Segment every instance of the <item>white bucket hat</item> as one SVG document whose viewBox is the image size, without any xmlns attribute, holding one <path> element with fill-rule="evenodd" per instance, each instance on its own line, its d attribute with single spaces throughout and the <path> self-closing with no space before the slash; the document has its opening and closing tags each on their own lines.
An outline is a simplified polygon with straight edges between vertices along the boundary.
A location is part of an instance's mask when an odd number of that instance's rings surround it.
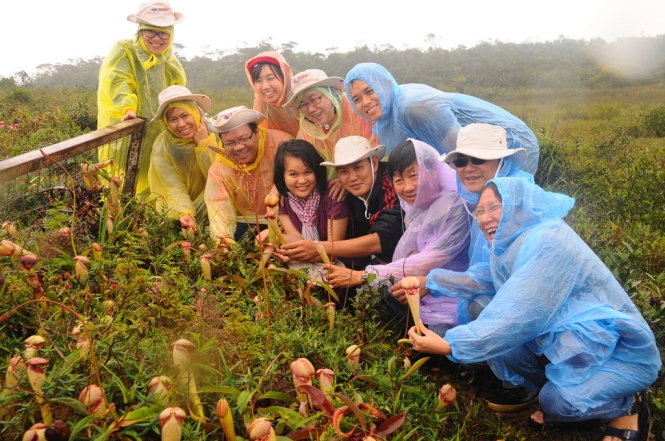
<svg viewBox="0 0 665 441">
<path fill-rule="evenodd" d="M 384 145 L 380 145 L 372 147 L 368 139 L 361 136 L 348 136 L 340 139 L 336 144 L 334 148 L 333 161 L 322 162 L 321 165 L 328 167 L 336 167 L 348 165 L 370 157 L 375 156 L 380 159 L 384 156 L 386 148 Z"/>
<path fill-rule="evenodd" d="M 296 105 L 295 99 L 298 95 L 311 88 L 316 87 L 334 87 L 341 91 L 344 90 L 344 78 L 334 76 L 330 77 L 322 70 L 318 69 L 308 69 L 293 76 L 291 83 L 291 97 L 283 106 Z"/>
<path fill-rule="evenodd" d="M 188 88 L 178 85 L 172 85 L 162 90 L 158 96 L 159 106 L 153 119 L 154 120 L 159 119 L 169 103 L 176 101 L 185 101 L 190 100 L 195 102 L 200 108 L 204 114 L 210 110 L 211 104 L 211 100 L 208 96 L 200 94 L 192 94 Z"/>
<path fill-rule="evenodd" d="M 508 149 L 507 142 L 506 130 L 500 126 L 482 123 L 473 123 L 461 128 L 458 132 L 457 137 L 456 148 L 447 154 L 442 156 L 441 160 L 452 166 L 455 159 L 461 155 L 487 160 L 492 160 L 499 159 L 517 154 L 522 156 L 522 160 L 526 155 L 526 149 L 522 148 Z"/>
<path fill-rule="evenodd" d="M 213 117 L 208 119 L 210 125 L 212 130 L 221 133 L 227 132 L 245 124 L 254 123 L 260 124 L 265 119 L 264 115 L 257 111 L 252 109 L 249 109 L 243 105 L 223 110 Z"/>
<path fill-rule="evenodd" d="M 127 19 L 131 22 L 150 25 L 158 27 L 168 27 L 180 22 L 184 19 L 184 15 L 181 13 L 173 11 L 170 4 L 164 1 L 160 2 L 150 1 L 146 1 L 141 3 L 136 13 L 128 16 Z"/>
</svg>

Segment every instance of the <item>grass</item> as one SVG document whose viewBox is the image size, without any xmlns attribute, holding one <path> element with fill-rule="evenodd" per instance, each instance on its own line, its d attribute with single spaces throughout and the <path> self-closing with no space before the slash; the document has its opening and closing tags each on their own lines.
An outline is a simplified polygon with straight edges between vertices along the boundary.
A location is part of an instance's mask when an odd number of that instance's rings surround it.
<svg viewBox="0 0 665 441">
<path fill-rule="evenodd" d="M 338 310 L 333 330 L 328 327 L 326 291 L 309 287 L 298 273 L 282 269 L 265 270 L 259 266 L 260 250 L 250 241 L 243 241 L 228 253 L 214 251 L 212 280 L 203 279 L 198 257 L 213 248 L 205 237 L 195 237 L 190 259 L 184 257 L 179 230 L 151 207 L 131 198 L 122 200 L 123 211 L 110 234 L 94 215 L 83 221 L 72 216 L 71 200 L 55 199 L 40 210 L 35 202 L 27 206 L 42 217 L 37 229 L 18 218 L 19 236 L 11 239 L 40 255 L 36 268 L 26 271 L 16 259 L 0 257 L 0 369 L 5 369 L 7 359 L 24 351 L 23 340 L 35 332 L 47 338 L 48 344 L 39 354 L 50 361 L 44 391 L 58 417 L 70 423 L 74 439 L 108 439 L 117 420 L 126 415 L 142 415 L 134 423 L 116 431 L 128 439 L 159 440 L 158 413 L 166 404 L 190 409 L 187 387 L 175 386 L 164 403 L 147 392 L 148 381 L 158 375 L 178 376 L 169 345 L 182 337 L 195 343 L 192 370 L 206 414 L 205 423 L 188 417 L 183 428 L 185 439 L 221 439 L 221 430 L 214 412 L 218 398 L 229 399 L 238 435 L 245 436 L 244 425 L 258 416 L 268 416 L 281 435 L 307 426 L 306 422 L 332 438 L 336 433 L 323 412 L 312 412 L 307 420 L 297 415 L 297 400 L 289 369 L 290 362 L 306 356 L 316 368 L 328 367 L 336 372 L 336 392 L 357 402 L 364 401 L 389 416 L 408 415 L 391 440 L 467 439 L 482 440 L 549 440 L 572 441 L 600 437 L 593 433 L 535 433 L 526 428 L 526 418 L 537 406 L 515 414 L 492 413 L 482 402 L 498 385 L 487 372 L 446 363 L 432 363 L 414 371 L 402 364 L 411 354 L 377 320 L 372 311 L 373 291 L 361 291 L 355 308 Z M 577 202 L 567 221 L 607 263 L 651 324 L 661 347 L 665 344 L 665 297 L 663 196 L 665 142 L 651 135 L 644 117 L 662 106 L 665 90 L 638 86 L 619 90 L 524 91 L 483 96 L 525 119 L 540 138 L 542 159 L 537 179 L 544 187 L 576 196 Z M 94 91 L 59 92 L 28 89 L 0 91 L 0 155 L 7 156 L 84 132 L 94 114 Z M 20 386 L 0 400 L 0 405 L 14 405 L 0 421 L 2 439 L 17 439 L 41 416 L 27 379 L 22 376 Z M 92 417 L 76 399 L 82 388 L 92 383 L 103 386 L 112 411 Z M 665 439 L 665 400 L 661 378 L 650 392 L 655 439 Z M 447 382 L 458 388 L 459 401 L 443 409 L 436 408 L 436 391 Z M 82 321 L 93 345 L 85 357 L 70 333 Z M 75 274 L 73 256 L 91 257 L 88 280 L 83 283 Z M 344 350 L 353 343 L 363 349 L 360 367 L 348 366 Z M 343 428 L 364 428 L 359 414 L 345 417 Z M 103 246 L 102 259 L 92 259 L 93 241 Z M 14 131 L 5 127 L 16 119 L 24 130 Z M 336 397 L 331 404 L 340 408 L 345 402 Z M 62 236 L 61 227 L 70 227 L 70 234 Z M 100 205 L 99 218 L 103 219 L 105 206 Z"/>
</svg>

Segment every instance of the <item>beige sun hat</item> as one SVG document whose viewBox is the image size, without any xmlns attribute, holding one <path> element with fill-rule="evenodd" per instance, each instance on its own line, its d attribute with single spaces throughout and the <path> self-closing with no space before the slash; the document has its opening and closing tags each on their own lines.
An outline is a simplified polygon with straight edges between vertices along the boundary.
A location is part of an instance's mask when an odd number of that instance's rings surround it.
<svg viewBox="0 0 665 441">
<path fill-rule="evenodd" d="M 442 156 L 441 160 L 452 166 L 453 161 L 461 155 L 487 160 L 499 159 L 514 155 L 521 155 L 523 160 L 527 152 L 525 148 L 508 149 L 506 130 L 500 126 L 482 123 L 473 123 L 461 128 L 458 132 L 457 137 L 456 148 L 447 154 Z"/>
<path fill-rule="evenodd" d="M 307 69 L 293 76 L 290 89 L 292 94 L 288 101 L 283 104 L 283 106 L 296 106 L 296 97 L 308 89 L 315 87 L 334 87 L 341 91 L 344 91 L 344 79 L 340 77 L 332 76 L 329 77 L 323 70 L 317 69 Z"/>
<path fill-rule="evenodd" d="M 211 104 L 211 100 L 208 96 L 200 94 L 192 94 L 188 88 L 178 85 L 173 85 L 164 89 L 159 93 L 158 98 L 159 106 L 153 119 L 154 120 L 159 119 L 162 115 L 167 105 L 172 102 L 177 101 L 185 101 L 189 100 L 193 101 L 197 104 L 204 114 L 210 110 Z"/>
<path fill-rule="evenodd" d="M 372 147 L 368 139 L 361 136 L 348 136 L 340 139 L 336 144 L 334 148 L 333 161 L 322 162 L 321 165 L 328 167 L 336 167 L 348 165 L 370 157 L 375 156 L 381 159 L 384 155 L 387 148 L 383 145 Z"/>
<path fill-rule="evenodd" d="M 145 1 L 140 4 L 137 12 L 128 16 L 127 20 L 131 22 L 150 25 L 158 27 L 168 27 L 180 22 L 184 19 L 184 15 L 181 13 L 173 11 L 170 4 L 164 1 L 159 2 L 153 1 Z"/>
<path fill-rule="evenodd" d="M 212 130 L 221 133 L 227 132 L 245 124 L 254 123 L 260 124 L 264 120 L 265 116 L 256 110 L 250 109 L 243 105 L 223 110 L 216 115 L 208 119 L 210 125 Z"/>
</svg>

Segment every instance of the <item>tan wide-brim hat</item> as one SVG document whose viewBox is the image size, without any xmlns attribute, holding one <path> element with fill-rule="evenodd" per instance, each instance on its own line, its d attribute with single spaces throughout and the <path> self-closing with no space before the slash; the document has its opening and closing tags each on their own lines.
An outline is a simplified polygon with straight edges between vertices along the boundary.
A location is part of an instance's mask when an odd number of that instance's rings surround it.
<svg viewBox="0 0 665 441">
<path fill-rule="evenodd" d="M 144 1 L 146 2 L 141 3 L 136 13 L 128 16 L 127 20 L 131 22 L 142 24 L 146 24 L 158 27 L 169 27 L 184 20 L 184 15 L 181 13 L 173 11 L 170 4 L 167 2 Z"/>
<path fill-rule="evenodd" d="M 200 94 L 194 94 L 186 87 L 178 85 L 174 85 L 166 88 L 160 92 L 158 97 L 159 105 L 153 120 L 159 119 L 162 115 L 167 105 L 172 102 L 177 101 L 185 101 L 190 100 L 195 102 L 200 108 L 204 114 L 210 110 L 211 106 L 211 100 L 208 96 Z"/>
<path fill-rule="evenodd" d="M 333 161 L 322 162 L 321 165 L 328 167 L 337 167 L 344 166 L 375 156 L 381 159 L 384 155 L 387 148 L 383 145 L 372 147 L 368 139 L 361 136 L 348 136 L 340 139 L 336 144 L 334 148 Z"/>
<path fill-rule="evenodd" d="M 296 97 L 308 89 L 315 87 L 333 87 L 341 91 L 344 91 L 344 78 L 333 76 L 329 77 L 323 70 L 317 69 L 309 69 L 299 73 L 292 78 L 291 85 L 291 98 L 282 105 L 285 106 L 295 106 L 297 103 Z"/>
<path fill-rule="evenodd" d="M 500 126 L 482 123 L 473 123 L 461 128 L 458 132 L 457 137 L 456 148 L 447 154 L 442 156 L 441 160 L 452 166 L 455 159 L 461 155 L 487 160 L 493 160 L 516 155 L 522 155 L 522 160 L 526 154 L 526 149 L 522 148 L 508 149 L 506 130 Z"/>
<path fill-rule="evenodd" d="M 220 112 L 216 115 L 208 119 L 209 124 L 212 126 L 211 129 L 216 132 L 221 133 L 227 132 L 245 124 L 254 123 L 259 124 L 264 120 L 265 116 L 261 113 L 253 109 L 249 109 L 245 106 L 237 106 L 232 108 L 226 109 Z"/>
</svg>

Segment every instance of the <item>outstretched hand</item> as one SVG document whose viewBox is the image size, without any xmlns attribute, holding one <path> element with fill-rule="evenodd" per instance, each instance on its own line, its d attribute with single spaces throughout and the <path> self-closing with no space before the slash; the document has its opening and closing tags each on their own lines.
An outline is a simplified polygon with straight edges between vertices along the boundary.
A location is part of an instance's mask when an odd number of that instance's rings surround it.
<svg viewBox="0 0 665 441">
<path fill-rule="evenodd" d="M 349 287 L 358 285 L 362 283 L 362 272 L 354 271 L 349 268 L 329 264 L 324 266 L 327 271 L 327 275 L 325 277 L 325 281 L 332 287 L 338 288 L 339 287 Z"/>
<path fill-rule="evenodd" d="M 401 303 L 407 303 L 406 294 L 406 290 L 401 286 L 401 281 L 397 281 L 394 285 L 390 287 L 390 291 L 395 298 L 397 300 Z M 427 280 L 427 276 L 414 276 L 420 280 L 420 285 L 419 294 L 420 298 L 421 298 L 428 294 L 428 290 L 425 287 Z"/>
<path fill-rule="evenodd" d="M 122 115 L 121 121 L 124 121 L 137 118 L 136 112 L 134 110 L 130 109 L 128 110 L 127 110 L 123 116 Z"/>
<path fill-rule="evenodd" d="M 416 326 L 411 327 L 408 332 L 409 338 L 413 347 L 417 351 L 427 353 L 445 355 L 450 355 L 451 353 L 450 344 L 444 339 L 434 332 L 425 327 L 422 321 L 419 322 L 419 327 L 423 334 L 422 335 L 418 334 Z"/>
<path fill-rule="evenodd" d="M 278 252 L 292 260 L 306 261 L 310 262 L 321 261 L 319 253 L 314 242 L 310 240 L 299 240 L 285 244 L 284 244 L 279 248 Z"/>
</svg>

